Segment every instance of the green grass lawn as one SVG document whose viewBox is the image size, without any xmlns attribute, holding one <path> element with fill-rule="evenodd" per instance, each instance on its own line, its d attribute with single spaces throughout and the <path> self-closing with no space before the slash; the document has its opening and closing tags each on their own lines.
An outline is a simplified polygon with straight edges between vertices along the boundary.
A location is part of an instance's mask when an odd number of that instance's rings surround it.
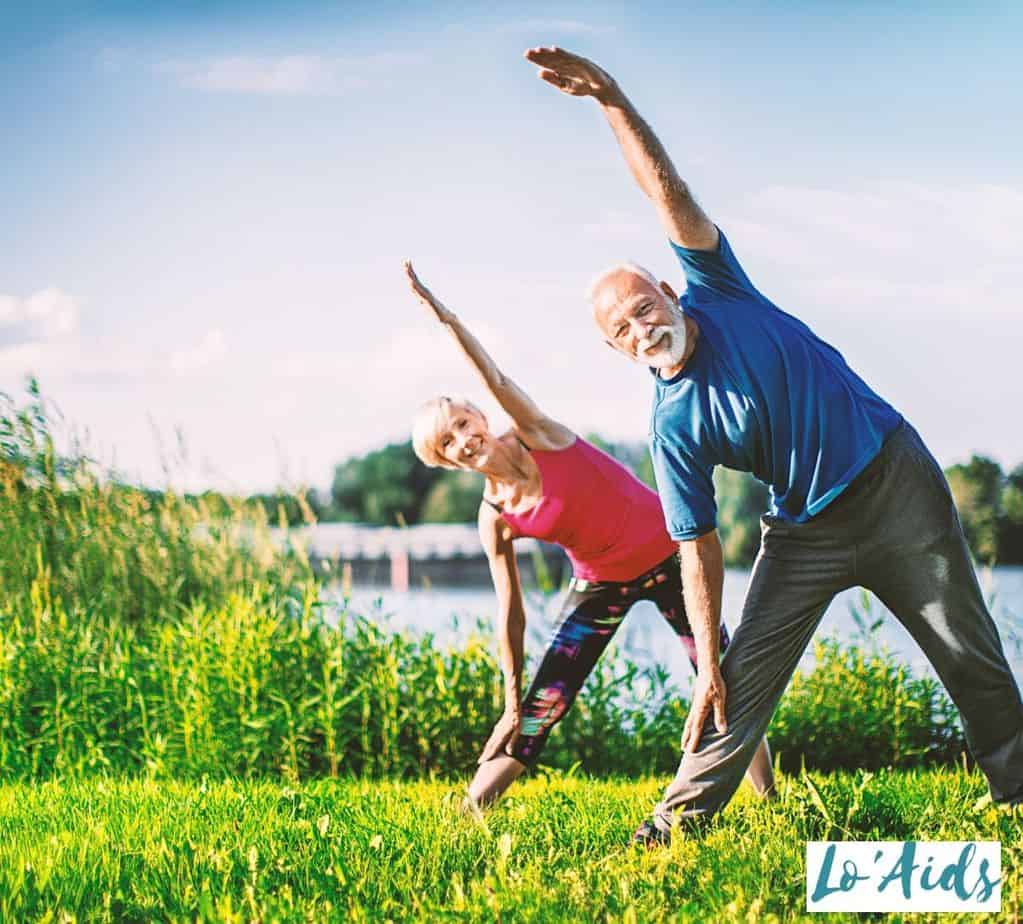
<svg viewBox="0 0 1023 924">
<path fill-rule="evenodd" d="M 986 790 L 979 774 L 945 770 L 784 778 L 779 802 L 758 804 L 746 787 L 702 838 L 678 838 L 670 847 L 646 851 L 626 845 L 628 836 L 652 805 L 665 782 L 536 777 L 521 785 L 483 823 L 458 815 L 459 786 L 443 782 L 321 781 L 291 786 L 276 783 L 89 780 L 0 786 L 0 919 L 65 921 L 140 920 L 318 921 L 322 920 L 641 921 L 751 921 L 805 918 L 805 841 L 824 839 L 1001 840 L 1003 861 L 1002 914 L 986 920 L 1013 921 L 1023 900 L 1023 816 L 975 804 Z"/>
</svg>

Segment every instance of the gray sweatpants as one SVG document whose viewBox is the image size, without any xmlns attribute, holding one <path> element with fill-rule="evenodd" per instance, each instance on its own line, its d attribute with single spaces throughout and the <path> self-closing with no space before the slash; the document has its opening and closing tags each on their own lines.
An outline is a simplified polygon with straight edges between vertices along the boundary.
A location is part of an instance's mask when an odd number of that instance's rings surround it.
<svg viewBox="0 0 1023 924">
<path fill-rule="evenodd" d="M 928 658 L 960 712 L 967 742 L 997 801 L 1023 801 L 1023 703 L 977 581 L 953 500 L 942 471 L 910 424 L 904 423 L 890 436 L 875 459 L 831 505 L 807 523 L 793 524 L 769 516 L 762 519 L 762 545 L 752 573 L 742 617 L 720 666 L 726 686 L 727 733 L 717 732 L 711 717 L 705 725 L 697 753 L 684 755 L 675 778 L 654 813 L 657 826 L 667 830 L 675 816 L 693 818 L 709 815 L 725 805 L 739 785 L 777 705 L 828 604 L 837 592 L 858 584 L 874 592 L 910 632 Z"/>
</svg>

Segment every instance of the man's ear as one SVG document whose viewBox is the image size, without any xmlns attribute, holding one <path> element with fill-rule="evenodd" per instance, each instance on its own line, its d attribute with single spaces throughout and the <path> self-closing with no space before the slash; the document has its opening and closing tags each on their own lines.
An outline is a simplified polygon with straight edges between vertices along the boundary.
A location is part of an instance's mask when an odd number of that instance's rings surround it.
<svg viewBox="0 0 1023 924">
<path fill-rule="evenodd" d="M 673 304 L 677 304 L 679 300 L 679 297 L 670 284 L 662 280 L 660 283 L 661 290 L 671 299 Z"/>
</svg>

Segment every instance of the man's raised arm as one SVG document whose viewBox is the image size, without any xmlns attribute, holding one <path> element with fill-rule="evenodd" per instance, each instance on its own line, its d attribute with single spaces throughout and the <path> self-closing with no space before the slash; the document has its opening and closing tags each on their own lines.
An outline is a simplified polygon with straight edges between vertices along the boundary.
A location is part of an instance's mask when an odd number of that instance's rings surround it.
<svg viewBox="0 0 1023 924">
<path fill-rule="evenodd" d="M 643 191 L 653 201 L 663 225 L 671 240 L 687 248 L 713 250 L 718 244 L 718 230 L 693 198 L 686 183 L 682 180 L 659 140 L 609 74 L 587 59 L 555 47 L 530 48 L 524 56 L 541 68 L 538 76 L 570 96 L 592 96 L 601 107 L 617 139 L 630 170 Z"/>
</svg>

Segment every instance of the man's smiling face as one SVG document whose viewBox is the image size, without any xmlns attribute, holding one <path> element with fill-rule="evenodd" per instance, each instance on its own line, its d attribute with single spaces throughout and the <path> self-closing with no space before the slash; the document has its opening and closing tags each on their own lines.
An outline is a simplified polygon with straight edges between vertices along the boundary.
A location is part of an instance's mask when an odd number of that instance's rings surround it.
<svg viewBox="0 0 1023 924">
<path fill-rule="evenodd" d="M 595 321 L 610 345 L 634 360 L 656 369 L 669 369 L 682 364 L 686 346 L 686 330 L 684 317 L 673 300 L 651 280 L 628 268 L 622 268 L 602 276 L 591 293 Z"/>
</svg>

